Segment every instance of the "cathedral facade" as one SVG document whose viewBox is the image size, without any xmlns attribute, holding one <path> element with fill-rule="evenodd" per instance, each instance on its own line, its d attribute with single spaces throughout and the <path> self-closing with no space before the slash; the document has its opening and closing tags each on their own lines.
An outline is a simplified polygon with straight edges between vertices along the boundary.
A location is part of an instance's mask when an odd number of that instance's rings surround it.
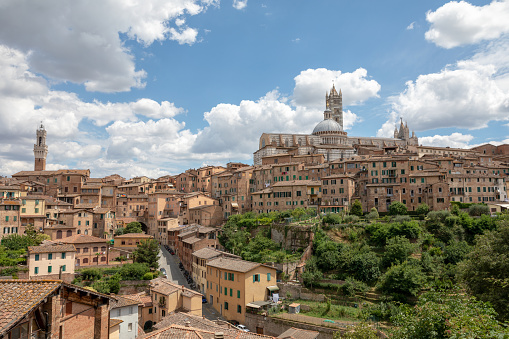
<svg viewBox="0 0 509 339">
<path fill-rule="evenodd" d="M 263 157 L 282 154 L 302 155 L 319 154 L 323 154 L 326 161 L 333 161 L 338 159 L 349 158 L 358 154 L 359 147 L 374 148 L 382 149 L 387 148 L 395 148 L 404 149 L 408 146 L 418 146 L 418 139 L 413 131 L 411 137 L 408 126 L 401 121 L 399 129 L 395 127 L 394 138 L 362 137 L 356 137 L 348 136 L 343 127 L 343 118 L 342 95 L 341 91 L 337 92 L 334 86 L 325 96 L 326 108 L 323 114 L 325 119 L 316 125 L 311 134 L 285 134 L 263 133 L 259 141 L 259 148 L 254 154 L 254 165 L 261 165 Z"/>
</svg>

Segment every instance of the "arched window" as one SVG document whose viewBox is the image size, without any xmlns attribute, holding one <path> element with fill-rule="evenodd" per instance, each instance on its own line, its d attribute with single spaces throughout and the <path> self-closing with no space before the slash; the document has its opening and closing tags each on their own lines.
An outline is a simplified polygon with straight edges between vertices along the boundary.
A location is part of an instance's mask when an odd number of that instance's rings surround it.
<svg viewBox="0 0 509 339">
<path fill-rule="evenodd" d="M 76 259 L 76 262 L 79 267 L 80 264 L 80 259 Z"/>
<path fill-rule="evenodd" d="M 60 230 L 58 230 L 56 236 L 57 239 L 62 239 L 62 231 Z"/>
<path fill-rule="evenodd" d="M 98 257 L 94 257 L 93 260 L 94 263 L 98 262 Z"/>
<path fill-rule="evenodd" d="M 106 251 L 106 247 L 104 246 L 101 247 L 101 252 L 105 252 Z"/>
<path fill-rule="evenodd" d="M 81 230 L 79 230 L 78 229 L 77 234 L 81 234 Z"/>
<path fill-rule="evenodd" d="M 67 238 L 68 237 L 72 236 L 72 231 L 70 230 L 68 230 L 66 234 Z"/>
<path fill-rule="evenodd" d="M 84 258 L 83 260 L 83 264 L 87 264 L 88 262 L 88 258 Z"/>
<path fill-rule="evenodd" d="M 104 257 L 101 257 L 101 262 L 105 262 L 106 261 L 106 257 L 102 256 Z"/>
</svg>

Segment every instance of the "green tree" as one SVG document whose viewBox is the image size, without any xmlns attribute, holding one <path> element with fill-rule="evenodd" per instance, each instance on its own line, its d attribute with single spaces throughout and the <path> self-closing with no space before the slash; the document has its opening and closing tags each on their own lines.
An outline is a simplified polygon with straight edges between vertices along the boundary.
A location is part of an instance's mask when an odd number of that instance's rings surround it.
<svg viewBox="0 0 509 339">
<path fill-rule="evenodd" d="M 137 222 L 131 222 L 126 225 L 124 232 L 124 234 L 133 233 L 143 233 L 142 227 L 141 223 Z"/>
<path fill-rule="evenodd" d="M 422 203 L 417 207 L 416 212 L 417 214 L 424 215 L 428 214 L 429 210 L 430 210 L 429 206 L 425 203 Z"/>
<path fill-rule="evenodd" d="M 369 220 L 374 220 L 379 218 L 379 214 L 376 208 L 374 206 L 370 211 L 366 217 Z"/>
<path fill-rule="evenodd" d="M 155 239 L 149 239 L 143 240 L 138 244 L 137 249 L 136 249 L 133 254 L 135 258 L 135 262 L 140 263 L 145 263 L 149 268 L 157 269 L 159 266 L 158 262 L 159 258 L 159 245 Z"/>
<path fill-rule="evenodd" d="M 27 251 L 28 247 L 31 246 L 37 246 L 35 240 L 25 235 L 13 234 L 12 234 L 5 237 L 1 239 L 1 244 L 6 247 L 6 249 L 15 251 L 18 250 L 23 250 Z"/>
<path fill-rule="evenodd" d="M 123 280 L 141 280 L 142 278 L 145 274 L 146 273 L 150 271 L 150 269 L 148 265 L 144 263 L 133 263 L 131 264 L 125 264 L 122 266 L 118 272 L 118 274 L 122 279 Z"/>
<path fill-rule="evenodd" d="M 125 228 L 117 228 L 114 233 L 115 236 L 117 236 L 125 234 Z"/>
<path fill-rule="evenodd" d="M 407 213 L 407 209 L 406 205 L 398 201 L 393 201 L 389 206 L 389 215 L 406 215 Z"/>
<path fill-rule="evenodd" d="M 484 214 L 487 215 L 491 214 L 490 213 L 489 207 L 487 205 L 479 204 L 475 204 L 470 206 L 469 205 L 469 210 L 468 212 L 470 216 L 480 216 Z"/>
<path fill-rule="evenodd" d="M 417 339 L 466 338 L 505 338 L 509 337 L 509 331 L 496 320 L 496 313 L 491 306 L 459 291 L 459 289 L 427 292 L 421 295 L 416 306 L 403 306 L 397 314 L 390 318 L 396 326 L 392 338 L 399 339 Z"/>
<path fill-rule="evenodd" d="M 398 264 L 402 263 L 412 254 L 416 247 L 406 238 L 402 236 L 397 236 L 387 240 L 387 243 L 385 247 L 385 251 L 383 255 L 383 259 L 382 261 L 385 267 L 389 267 L 393 264 Z"/>
<path fill-rule="evenodd" d="M 249 242 L 247 246 L 245 246 L 241 254 L 242 258 L 245 260 L 259 262 L 264 262 L 267 257 L 270 256 L 271 252 L 279 249 L 280 245 L 276 243 L 272 240 L 264 236 L 262 232 L 259 232 L 254 239 Z"/>
<path fill-rule="evenodd" d="M 459 265 L 459 274 L 460 278 L 465 284 L 470 292 L 481 300 L 491 303 L 501 319 L 506 321 L 509 320 L 509 232 L 509 221 L 503 221 L 500 225 L 498 230 L 485 232 L 485 234 L 477 237 L 476 242 L 471 252 L 466 255 L 466 259 Z"/>
<path fill-rule="evenodd" d="M 416 296 L 423 286 L 425 282 L 425 277 L 420 266 L 414 264 L 407 261 L 402 264 L 393 266 L 380 278 L 378 288 L 382 291 L 389 294 L 399 294 Z"/>
<path fill-rule="evenodd" d="M 324 225 L 327 224 L 331 225 L 340 224 L 342 221 L 341 215 L 340 214 L 332 213 L 333 214 L 329 213 L 322 218 L 322 222 Z"/>
<path fill-rule="evenodd" d="M 351 329 L 343 333 L 340 331 L 335 331 L 333 338 L 336 339 L 378 339 L 380 338 L 377 333 L 377 330 L 371 327 L 368 323 L 364 322 L 360 322 Z"/>
<path fill-rule="evenodd" d="M 19 263 L 23 262 L 25 260 L 23 255 L 27 252 L 23 249 L 13 250 L 9 250 L 5 247 L 4 246 L 0 246 L 0 266 L 15 266 Z"/>
<path fill-rule="evenodd" d="M 363 209 L 362 205 L 360 201 L 356 199 L 353 203 L 350 209 L 350 214 L 356 215 L 360 217 L 361 216 L 363 215 Z"/>
<path fill-rule="evenodd" d="M 323 277 L 323 275 L 318 268 L 316 263 L 316 259 L 313 257 L 307 261 L 302 275 L 303 281 L 306 286 L 311 287 L 315 286 Z"/>
</svg>

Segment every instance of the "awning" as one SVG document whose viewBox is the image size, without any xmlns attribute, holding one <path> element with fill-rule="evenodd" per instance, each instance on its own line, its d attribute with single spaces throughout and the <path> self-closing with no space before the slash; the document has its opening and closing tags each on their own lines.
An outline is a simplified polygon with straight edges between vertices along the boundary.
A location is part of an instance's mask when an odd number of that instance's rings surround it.
<svg viewBox="0 0 509 339">
<path fill-rule="evenodd" d="M 270 305 L 272 303 L 269 301 L 254 301 L 248 304 L 245 306 L 255 308 L 260 308 L 264 306 Z"/>
<path fill-rule="evenodd" d="M 239 203 L 233 202 L 231 204 L 232 208 L 238 208 L 239 207 L 238 204 Z"/>
<path fill-rule="evenodd" d="M 246 306 L 248 307 L 257 308 L 257 309 L 261 307 L 261 306 L 251 303 L 248 303 Z"/>
<path fill-rule="evenodd" d="M 279 287 L 277 286 L 268 286 L 267 289 L 272 292 L 277 291 L 279 291 Z"/>
</svg>

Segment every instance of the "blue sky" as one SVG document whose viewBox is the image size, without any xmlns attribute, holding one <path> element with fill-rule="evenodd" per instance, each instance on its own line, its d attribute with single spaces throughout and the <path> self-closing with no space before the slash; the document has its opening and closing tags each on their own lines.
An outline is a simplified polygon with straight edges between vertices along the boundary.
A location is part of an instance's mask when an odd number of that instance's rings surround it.
<svg viewBox="0 0 509 339">
<path fill-rule="evenodd" d="M 334 83 L 342 89 L 347 133 L 361 136 L 390 136 L 400 116 L 416 131 L 421 144 L 457 147 L 470 147 L 487 142 L 509 143 L 509 21 L 509 1 L 481 1 L 459 2 L 435 1 L 363 1 L 147 0 L 91 2 L 80 0 L 70 2 L 23 0 L 5 0 L 0 7 L 0 175 L 8 175 L 33 168 L 33 146 L 37 124 L 43 120 L 48 132 L 48 169 L 69 168 L 90 168 L 94 177 L 116 173 L 129 177 L 140 175 L 157 176 L 176 173 L 203 165 L 240 161 L 250 164 L 262 132 L 310 133 L 323 116 L 325 91 Z"/>
</svg>

